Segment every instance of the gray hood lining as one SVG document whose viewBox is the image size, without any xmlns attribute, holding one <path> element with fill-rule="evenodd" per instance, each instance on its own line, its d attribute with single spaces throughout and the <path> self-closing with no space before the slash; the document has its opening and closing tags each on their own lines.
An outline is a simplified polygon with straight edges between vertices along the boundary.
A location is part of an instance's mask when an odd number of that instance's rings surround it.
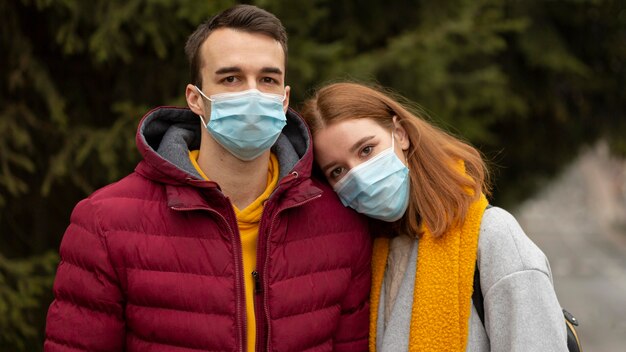
<svg viewBox="0 0 626 352">
<path fill-rule="evenodd" d="M 143 121 L 140 127 L 140 134 L 146 145 L 150 147 L 156 154 L 195 179 L 202 179 L 189 159 L 189 151 L 199 149 L 201 137 L 201 125 L 200 118 L 189 109 L 175 108 L 159 108 L 150 113 Z M 271 149 L 278 159 L 280 172 L 279 177 L 281 178 L 290 173 L 299 160 L 303 157 L 310 146 L 310 136 L 307 128 L 302 119 L 290 109 L 287 114 L 287 123 L 278 139 Z"/>
</svg>

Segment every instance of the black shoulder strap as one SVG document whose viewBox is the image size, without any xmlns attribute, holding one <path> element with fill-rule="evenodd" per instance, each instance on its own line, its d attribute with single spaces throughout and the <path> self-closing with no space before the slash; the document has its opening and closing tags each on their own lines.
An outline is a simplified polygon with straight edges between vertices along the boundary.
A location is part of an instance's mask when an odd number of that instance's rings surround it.
<svg viewBox="0 0 626 352">
<path fill-rule="evenodd" d="M 472 298 L 473 304 L 478 314 L 480 319 L 484 327 L 484 300 L 481 288 L 480 279 L 480 275 L 478 267 L 478 263 L 476 260 L 475 267 L 473 283 L 473 289 Z M 486 209 L 492 208 L 491 204 L 488 204 Z"/>
<path fill-rule="evenodd" d="M 474 306 L 483 325 L 485 324 L 484 319 L 484 311 L 483 296 L 480 283 L 480 275 L 478 267 L 478 263 L 476 261 L 475 267 L 473 285 L 472 301 Z"/>
</svg>

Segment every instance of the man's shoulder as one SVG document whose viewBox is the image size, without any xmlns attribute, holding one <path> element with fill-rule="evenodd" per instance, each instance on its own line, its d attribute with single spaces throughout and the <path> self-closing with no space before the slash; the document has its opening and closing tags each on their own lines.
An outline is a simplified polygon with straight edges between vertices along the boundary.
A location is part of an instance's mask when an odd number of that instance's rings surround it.
<svg viewBox="0 0 626 352">
<path fill-rule="evenodd" d="M 72 216 L 72 222 L 83 222 L 85 217 L 96 217 L 100 219 L 105 219 L 113 217 L 124 217 L 124 214 L 135 213 L 134 209 L 144 208 L 145 210 L 146 205 L 155 204 L 159 202 L 165 201 L 165 193 L 163 185 L 149 180 L 134 172 L 120 180 L 105 186 L 95 191 L 89 196 L 78 203 L 74 209 Z"/>
<path fill-rule="evenodd" d="M 144 199 L 159 198 L 160 192 L 164 185 L 152 181 L 135 172 L 134 172 L 119 180 L 107 185 L 93 192 L 88 198 L 90 200 L 95 203 L 106 201 L 113 201 L 117 200 L 121 201 L 125 199 Z"/>
<path fill-rule="evenodd" d="M 321 191 L 318 196 L 301 207 L 295 208 L 293 212 L 288 212 L 287 241 L 292 249 L 296 249 L 300 254 L 318 250 L 323 250 L 327 258 L 331 258 L 334 266 L 353 267 L 369 266 L 372 239 L 369 219 L 350 208 L 343 205 L 331 187 L 324 181 L 313 179 L 313 186 Z"/>
<path fill-rule="evenodd" d="M 368 218 L 348 207 L 344 206 L 332 188 L 326 182 L 312 177 L 313 185 L 321 190 L 321 196 L 313 202 L 312 201 L 307 209 L 307 217 L 313 217 L 319 220 L 317 225 L 321 227 L 338 227 L 347 229 L 351 229 L 355 231 L 368 231 Z"/>
<path fill-rule="evenodd" d="M 364 217 L 354 211 L 350 208 L 344 206 L 337 195 L 332 188 L 328 183 L 322 180 L 312 177 L 311 179 L 314 186 L 322 191 L 320 201 L 313 204 L 318 207 L 322 207 L 327 209 L 329 213 L 333 210 L 339 210 L 336 215 L 344 217 L 359 219 Z"/>
</svg>

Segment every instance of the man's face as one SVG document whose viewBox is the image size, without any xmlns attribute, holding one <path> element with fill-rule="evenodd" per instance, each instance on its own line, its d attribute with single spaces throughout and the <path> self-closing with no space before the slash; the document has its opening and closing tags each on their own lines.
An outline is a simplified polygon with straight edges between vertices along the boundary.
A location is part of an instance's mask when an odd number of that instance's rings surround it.
<svg viewBox="0 0 626 352">
<path fill-rule="evenodd" d="M 220 93 L 233 92 L 256 89 L 262 92 L 283 95 L 287 95 L 283 104 L 285 112 L 288 106 L 290 88 L 284 84 L 285 70 L 285 54 L 279 42 L 266 35 L 235 30 L 227 28 L 220 28 L 211 33 L 200 48 L 202 85 L 201 89 L 208 96 Z M 193 86 L 188 84 L 187 91 L 187 99 L 191 109 L 199 115 L 210 116 L 210 102 L 202 99 Z"/>
</svg>

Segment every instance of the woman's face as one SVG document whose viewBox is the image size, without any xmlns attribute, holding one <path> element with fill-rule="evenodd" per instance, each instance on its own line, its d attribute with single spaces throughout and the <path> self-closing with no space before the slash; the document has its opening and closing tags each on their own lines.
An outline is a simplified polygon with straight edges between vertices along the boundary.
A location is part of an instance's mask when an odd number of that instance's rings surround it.
<svg viewBox="0 0 626 352">
<path fill-rule="evenodd" d="M 317 132 L 313 137 L 315 156 L 316 161 L 331 185 L 335 185 L 346 173 L 356 166 L 370 159 L 385 150 L 392 146 L 392 132 L 384 128 L 371 119 L 365 118 L 345 120 L 331 125 Z M 403 151 L 407 150 L 410 144 L 406 132 L 398 123 L 394 122 L 393 138 L 395 139 L 394 150 L 399 159 L 407 166 L 406 159 Z"/>
</svg>

